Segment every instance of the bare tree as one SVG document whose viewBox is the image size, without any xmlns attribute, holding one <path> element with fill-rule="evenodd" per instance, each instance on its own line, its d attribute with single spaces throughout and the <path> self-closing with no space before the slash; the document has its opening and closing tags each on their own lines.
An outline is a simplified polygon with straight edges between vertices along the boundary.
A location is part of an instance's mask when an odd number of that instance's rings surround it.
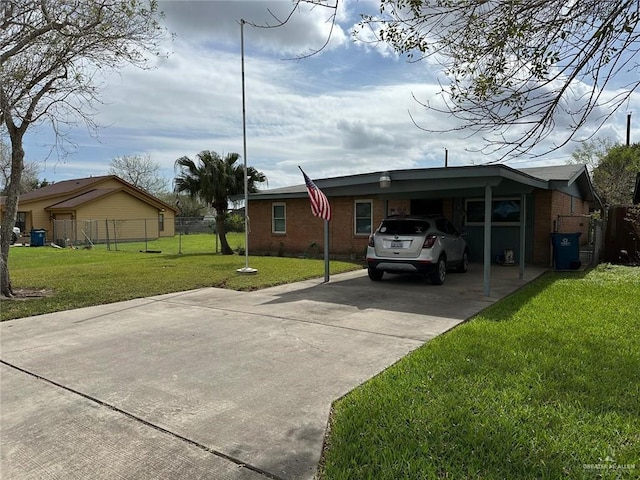
<svg viewBox="0 0 640 480">
<path fill-rule="evenodd" d="M 1 228 L 7 232 L 16 220 L 19 191 L 24 165 L 23 137 L 31 126 L 48 122 L 58 135 L 66 122 L 82 120 L 90 127 L 95 127 L 92 116 L 99 101 L 98 73 L 102 70 L 118 69 L 128 65 L 149 66 L 149 54 L 156 54 L 159 44 L 165 33 L 159 22 L 160 13 L 155 0 L 3 0 L 0 4 L 0 125 L 5 129 L 11 144 L 11 170 Z M 5 235 L 0 242 L 0 292 L 6 296 L 13 296 L 7 263 L 9 252 L 9 238 Z"/>
<path fill-rule="evenodd" d="M 39 179 L 40 169 L 39 165 L 35 162 L 25 162 L 19 190 L 19 194 L 26 193 L 40 187 L 41 183 Z M 0 191 L 3 196 L 8 186 L 11 173 L 11 154 L 9 146 L 0 139 Z"/>
<path fill-rule="evenodd" d="M 154 195 L 158 195 L 169 190 L 168 186 L 168 182 L 160 173 L 160 165 L 152 160 L 148 154 L 146 155 L 126 155 L 113 158 L 110 164 L 109 174 L 116 175 L 135 186 L 144 190 Z"/>
<path fill-rule="evenodd" d="M 364 16 L 356 35 L 370 28 L 378 41 L 385 42 L 414 61 L 428 59 L 441 67 L 447 79 L 441 84 L 442 103 L 420 100 L 426 108 L 452 115 L 460 121 L 460 128 L 483 135 L 486 141 L 485 151 L 501 153 L 501 157 L 530 153 L 541 141 L 549 136 L 560 120 L 568 125 L 554 146 L 539 155 L 559 148 L 571 140 L 588 120 L 595 120 L 600 126 L 623 105 L 640 84 L 637 56 L 640 45 L 640 5 L 637 0 L 600 1 L 588 0 L 569 2 L 562 0 L 519 1 L 479 0 L 380 0 L 380 15 Z M 612 96 L 606 90 L 614 81 L 618 82 Z M 432 128 L 422 128 L 428 131 L 439 131 Z"/>
<path fill-rule="evenodd" d="M 585 164 L 591 174 L 594 170 L 607 155 L 612 148 L 617 145 L 612 139 L 607 137 L 608 138 L 597 138 L 586 141 L 580 144 L 572 154 L 572 156 L 568 163 L 577 164 Z"/>
</svg>

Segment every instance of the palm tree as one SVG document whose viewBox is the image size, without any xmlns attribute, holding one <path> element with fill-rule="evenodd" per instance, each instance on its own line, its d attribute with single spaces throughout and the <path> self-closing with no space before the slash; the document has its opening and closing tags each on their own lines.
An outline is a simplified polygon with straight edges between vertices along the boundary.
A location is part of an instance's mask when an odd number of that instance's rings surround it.
<svg viewBox="0 0 640 480">
<path fill-rule="evenodd" d="M 204 150 L 197 155 L 197 162 L 185 156 L 176 160 L 175 165 L 181 170 L 174 181 L 175 191 L 188 193 L 190 197 L 199 199 L 207 205 L 213 207 L 216 212 L 216 225 L 221 244 L 222 254 L 234 254 L 226 239 L 225 220 L 227 215 L 230 196 L 244 194 L 244 167 L 237 163 L 241 156 L 236 153 L 230 153 L 223 157 L 213 151 Z M 247 188 L 249 193 L 257 192 L 257 184 L 266 181 L 266 176 L 252 167 L 247 167 Z"/>
</svg>

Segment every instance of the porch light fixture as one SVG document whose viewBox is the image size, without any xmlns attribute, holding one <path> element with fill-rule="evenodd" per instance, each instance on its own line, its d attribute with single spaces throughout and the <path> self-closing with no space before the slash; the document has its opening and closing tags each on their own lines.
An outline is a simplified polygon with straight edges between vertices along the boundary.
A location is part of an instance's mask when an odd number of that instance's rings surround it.
<svg viewBox="0 0 640 480">
<path fill-rule="evenodd" d="M 389 188 L 391 183 L 391 178 L 389 172 L 383 172 L 380 177 L 379 180 L 379 184 L 381 188 Z"/>
</svg>

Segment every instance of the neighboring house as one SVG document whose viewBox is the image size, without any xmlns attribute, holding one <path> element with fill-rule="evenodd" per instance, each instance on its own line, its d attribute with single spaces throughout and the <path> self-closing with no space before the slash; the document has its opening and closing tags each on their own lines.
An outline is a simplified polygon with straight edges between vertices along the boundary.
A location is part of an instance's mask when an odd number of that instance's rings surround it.
<svg viewBox="0 0 640 480">
<path fill-rule="evenodd" d="M 90 240 L 94 243 L 104 242 L 108 240 L 131 241 L 175 236 L 174 221 L 177 209 L 114 175 L 109 175 L 61 181 L 29 192 L 20 196 L 16 225 L 27 234 L 32 230 L 46 230 L 47 241 L 81 243 Z M 5 197 L 0 197 L 0 215 L 4 214 Z"/>
<path fill-rule="evenodd" d="M 549 266 L 552 256 L 550 236 L 553 231 L 582 233 L 581 242 L 587 243 L 590 205 L 599 203 L 585 165 L 569 165 L 516 169 L 503 165 L 489 165 L 402 170 L 395 170 L 315 180 L 316 185 L 327 195 L 332 208 L 329 237 L 330 253 L 335 256 L 350 256 L 360 259 L 364 254 L 369 237 L 386 215 L 442 213 L 451 219 L 458 228 L 466 232 L 471 261 L 482 261 L 488 253 L 493 260 L 507 249 L 513 250 L 517 262 L 524 245 L 524 261 Z M 250 195 L 248 212 L 250 221 L 249 247 L 251 254 L 298 255 L 323 250 L 323 220 L 312 216 L 305 184 L 295 186 L 261 191 Z M 491 228 L 485 228 L 485 202 L 491 203 Z M 489 250 L 485 253 L 483 240 L 489 236 Z M 382 181 L 386 175 L 391 179 L 390 183 Z"/>
</svg>

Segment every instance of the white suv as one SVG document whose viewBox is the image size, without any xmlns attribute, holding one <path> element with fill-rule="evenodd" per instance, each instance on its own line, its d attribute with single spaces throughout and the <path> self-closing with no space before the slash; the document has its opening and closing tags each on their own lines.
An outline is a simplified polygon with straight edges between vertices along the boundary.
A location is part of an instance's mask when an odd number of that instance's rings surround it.
<svg viewBox="0 0 640 480">
<path fill-rule="evenodd" d="M 465 240 L 459 231 L 445 217 L 437 215 L 428 216 L 391 216 L 383 220 L 375 233 L 370 236 L 367 251 L 368 274 L 371 280 L 377 281 L 381 280 L 385 272 L 396 273 L 416 273 L 428 276 L 433 284 L 440 285 L 444 283 L 448 268 L 454 268 L 462 273 L 468 270 L 468 248 Z"/>
<path fill-rule="evenodd" d="M 14 226 L 12 230 L 10 243 L 13 245 L 21 235 L 21 232 L 19 228 Z"/>
</svg>

